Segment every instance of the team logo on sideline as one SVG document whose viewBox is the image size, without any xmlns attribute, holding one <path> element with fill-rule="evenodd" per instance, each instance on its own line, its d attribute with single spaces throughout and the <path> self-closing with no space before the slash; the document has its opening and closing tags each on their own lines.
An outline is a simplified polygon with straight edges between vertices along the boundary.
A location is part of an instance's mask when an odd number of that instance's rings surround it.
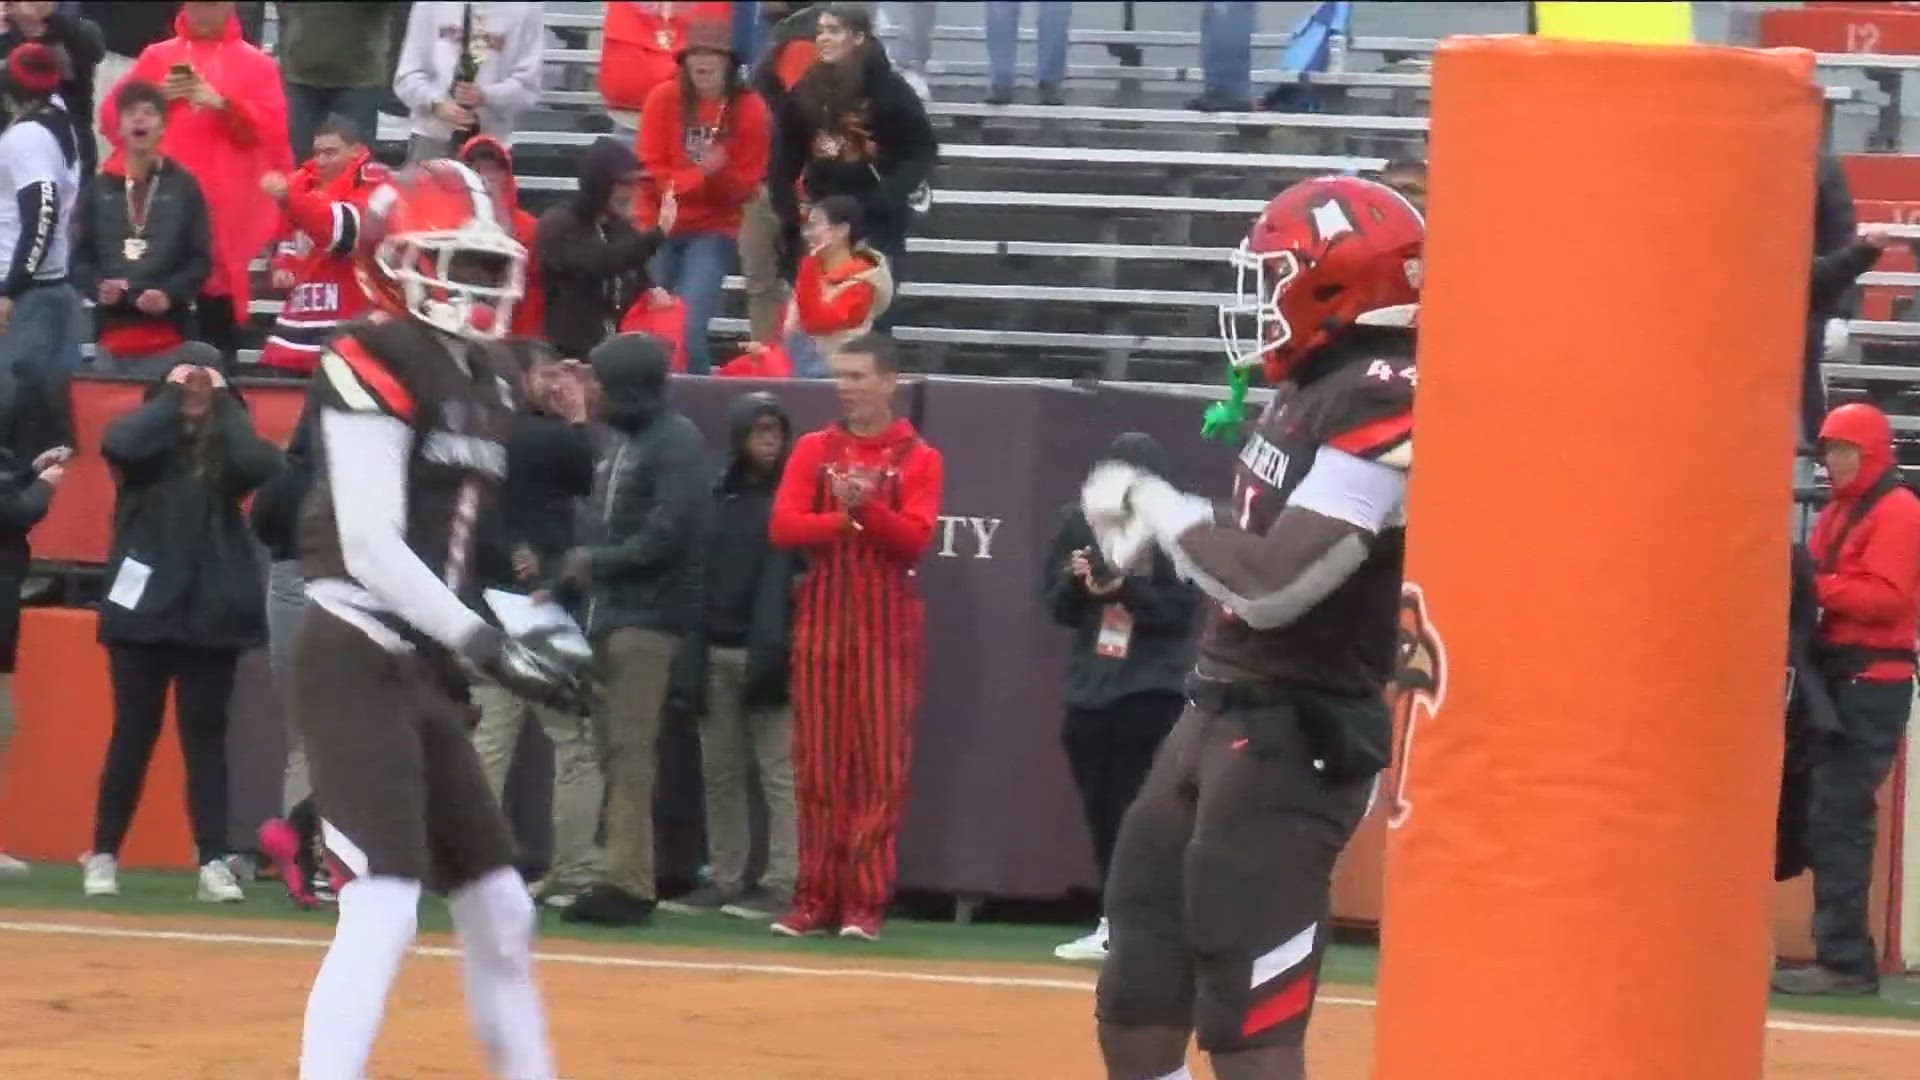
<svg viewBox="0 0 1920 1080">
<path fill-rule="evenodd" d="M 1396 669 L 1387 694 L 1397 737 L 1389 784 L 1391 803 L 1387 824 L 1390 829 L 1404 825 L 1413 809 L 1407 790 L 1411 750 L 1418 724 L 1437 715 L 1445 699 L 1447 669 L 1443 642 L 1429 615 L 1426 599 L 1420 585 L 1410 581 L 1403 584 L 1399 613 Z"/>
</svg>

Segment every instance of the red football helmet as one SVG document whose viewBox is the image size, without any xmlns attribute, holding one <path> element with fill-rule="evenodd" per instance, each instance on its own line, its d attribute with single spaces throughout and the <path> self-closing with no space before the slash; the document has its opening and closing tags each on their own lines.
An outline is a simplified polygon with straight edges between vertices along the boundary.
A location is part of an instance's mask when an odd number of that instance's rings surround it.
<svg viewBox="0 0 1920 1080">
<path fill-rule="evenodd" d="M 1382 184 L 1342 174 L 1303 181 L 1284 189 L 1269 204 L 1230 258 L 1237 271 L 1236 298 L 1219 308 L 1219 331 L 1235 368 L 1264 365 L 1269 382 L 1282 381 L 1301 358 L 1353 324 L 1410 325 L 1417 308 L 1422 274 L 1423 216 L 1405 197 Z"/>
<path fill-rule="evenodd" d="M 375 190 L 369 197 L 356 252 L 356 272 L 362 287 L 375 306 L 388 314 L 413 317 L 447 333 L 467 338 L 496 339 L 506 334 L 513 305 L 523 294 L 527 254 L 501 221 L 479 177 L 465 165 L 449 158 L 422 162 Z"/>
</svg>

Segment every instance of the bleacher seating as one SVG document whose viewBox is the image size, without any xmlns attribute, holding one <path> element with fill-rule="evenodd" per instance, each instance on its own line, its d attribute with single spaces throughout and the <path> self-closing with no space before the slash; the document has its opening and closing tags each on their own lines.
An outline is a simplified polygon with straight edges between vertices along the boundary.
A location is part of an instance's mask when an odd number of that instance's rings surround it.
<svg viewBox="0 0 1920 1080">
<path fill-rule="evenodd" d="M 1428 54 L 1446 32 L 1512 31 L 1510 5 L 1462 3 L 1425 7 L 1423 35 L 1367 31 L 1400 28 L 1370 5 L 1358 5 L 1344 65 L 1303 77 L 1273 68 L 1256 72 L 1256 90 L 1285 79 L 1315 87 L 1314 112 L 1197 113 L 1178 107 L 1197 81 L 1197 33 L 1190 29 L 1121 29 L 1075 23 L 1065 106 L 983 105 L 984 71 L 978 25 L 944 25 L 936 29 L 930 112 L 945 148 L 930 210 L 909 242 L 896 331 L 923 368 L 957 374 L 1124 378 L 1174 382 L 1214 381 L 1219 375 L 1214 305 L 1233 283 L 1223 256 L 1271 194 L 1293 178 L 1331 170 L 1377 171 L 1388 157 L 1422 152 Z M 514 140 L 523 201 L 536 213 L 571 190 L 576 149 L 609 130 L 592 77 L 598 58 L 599 4 L 548 3 L 547 93 Z M 1901 78 L 1920 64 L 1900 33 L 1846 37 L 1844 17 L 1827 11 L 1814 20 L 1767 11 L 1758 22 L 1766 41 L 1818 50 L 1831 115 L 1845 121 L 1851 150 L 1899 132 Z M 1920 323 L 1906 323 L 1919 277 L 1910 250 L 1891 253 L 1865 283 L 1863 318 L 1853 325 L 1855 355 L 1829 372 L 1838 393 L 1868 395 L 1900 415 L 1901 430 L 1920 435 Z M 1920 155 L 1850 154 L 1846 162 L 1863 221 L 1920 221 Z M 715 332 L 730 339 L 745 335 L 744 300 L 736 277 Z M 1287 35 L 1256 36 L 1256 62 L 1281 57 Z M 381 132 L 383 154 L 398 154 L 405 126 L 388 117 Z M 255 303 L 255 318 L 267 318 L 278 304 L 269 298 Z M 1113 62 L 1129 49 L 1139 65 Z"/>
</svg>

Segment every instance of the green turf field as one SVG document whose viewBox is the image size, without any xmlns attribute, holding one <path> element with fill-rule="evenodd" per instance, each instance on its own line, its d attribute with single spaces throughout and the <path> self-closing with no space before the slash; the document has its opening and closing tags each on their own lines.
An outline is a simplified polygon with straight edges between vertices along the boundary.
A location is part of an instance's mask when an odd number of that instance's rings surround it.
<svg viewBox="0 0 1920 1080">
<path fill-rule="evenodd" d="M 985 963 L 1008 962 L 1056 966 L 1064 977 L 1092 977 L 1093 966 L 1055 961 L 1051 948 L 1086 928 L 1004 923 L 890 922 L 880 942 L 865 943 L 826 939 L 796 940 L 773 935 L 764 925 L 718 916 L 683 916 L 661 911 L 652 927 L 641 930 L 605 930 L 572 926 L 544 911 L 542 932 L 552 943 L 614 941 L 630 944 L 766 952 L 827 959 L 878 956 L 909 960 Z M 48 918 L 69 911 L 236 920 L 271 920 L 317 928 L 329 926 L 332 913 L 294 910 L 275 881 L 249 884 L 250 901 L 242 904 L 211 905 L 194 902 L 194 875 L 182 872 L 122 872 L 120 897 L 92 900 L 81 896 L 79 869 L 71 866 L 36 865 L 29 878 L 0 880 L 0 912 L 32 909 Z M 1920 979 L 1888 980 L 1879 999 L 1774 999 L 1777 1009 L 1858 1017 L 1920 1021 Z M 1327 955 L 1326 976 L 1330 982 L 1371 987 L 1376 975 L 1377 949 L 1366 945 L 1336 944 Z M 421 927 L 432 932 L 451 928 L 443 902 L 430 898 L 422 911 Z"/>
</svg>

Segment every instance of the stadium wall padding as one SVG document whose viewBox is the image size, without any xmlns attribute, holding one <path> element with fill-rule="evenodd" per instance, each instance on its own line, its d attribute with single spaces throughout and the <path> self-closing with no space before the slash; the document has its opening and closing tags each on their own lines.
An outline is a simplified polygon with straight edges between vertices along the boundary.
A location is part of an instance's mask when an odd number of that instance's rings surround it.
<svg viewBox="0 0 1920 1080">
<path fill-rule="evenodd" d="M 1123 430 L 1147 431 L 1170 450 L 1176 483 L 1195 491 L 1225 493 L 1234 449 L 1198 439 L 1199 399 L 1118 384 L 1094 388 L 931 379 L 903 386 L 900 404 L 946 457 L 944 519 L 922 573 L 928 619 L 928 690 L 919 716 L 912 797 L 901 853 L 902 886 L 974 897 L 1048 897 L 1095 884 L 1091 854 L 1058 737 L 1064 632 L 1053 629 L 1037 601 L 1040 559 L 1060 506 L 1074 496 L 1090 462 Z M 15 689 L 20 726 L 0 788 L 0 846 L 35 860 L 62 863 L 77 857 L 89 844 L 95 781 L 111 720 L 106 670 L 91 610 L 31 607 L 24 613 Z M 79 451 L 35 544 L 39 558 L 91 564 L 105 552 L 112 489 L 96 445 L 108 418 L 138 403 L 139 387 L 117 379 L 81 377 L 72 386 Z M 245 658 L 238 677 L 230 738 L 232 842 L 245 850 L 260 820 L 278 813 L 285 732 L 263 653 Z M 663 726 L 658 814 L 662 876 L 684 881 L 699 864 L 702 842 L 697 743 L 693 718 L 672 714 Z M 156 752 L 143 804 L 123 856 L 130 867 L 184 867 L 191 861 L 178 750 L 170 725 Z M 674 396 L 721 454 L 726 404 L 747 389 L 769 389 L 785 403 L 801 431 L 834 415 L 833 389 L 825 383 L 684 378 Z M 1335 915 L 1343 921 L 1371 925 L 1381 917 L 1382 806 L 1362 827 L 1336 873 Z M 549 749 L 536 727 L 528 729 L 509 784 L 509 806 L 532 863 L 547 854 Z M 1776 891 L 1774 928 L 1786 956 L 1809 957 L 1807 878 Z M 262 429 L 283 440 L 302 401 L 298 385 L 259 383 L 242 388 Z M 1883 844 L 1875 880 L 1875 927 L 1890 925 L 1892 845 Z M 1757 733 L 1779 718 L 1755 716 Z"/>
</svg>

